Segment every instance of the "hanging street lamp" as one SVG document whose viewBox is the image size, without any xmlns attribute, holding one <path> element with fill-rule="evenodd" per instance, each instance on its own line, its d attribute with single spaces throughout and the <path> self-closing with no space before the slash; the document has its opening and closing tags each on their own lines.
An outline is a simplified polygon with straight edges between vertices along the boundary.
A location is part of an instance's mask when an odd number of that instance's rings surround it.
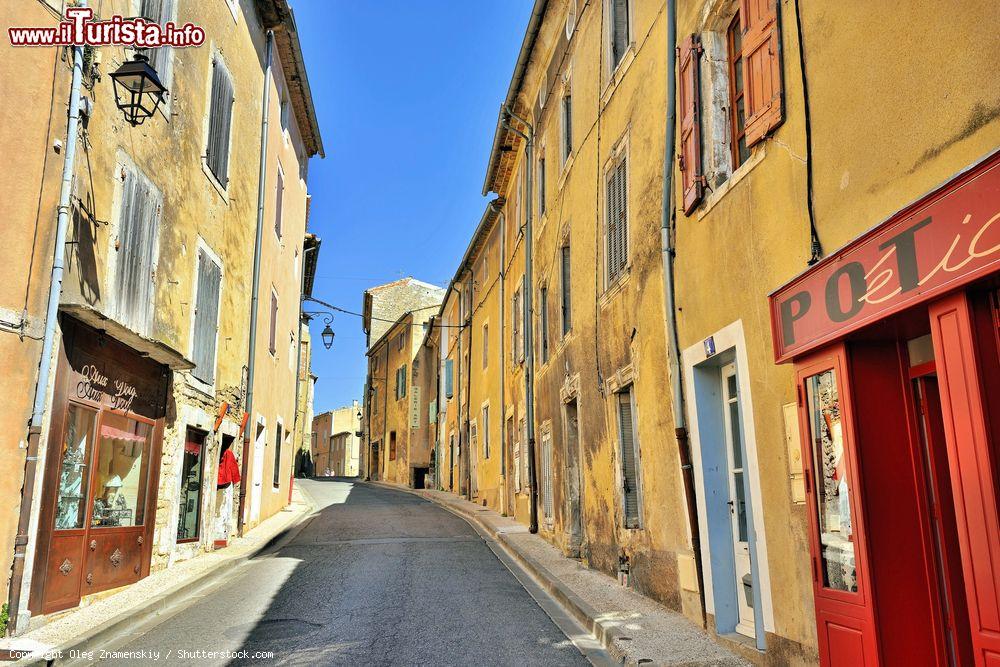
<svg viewBox="0 0 1000 667">
<path fill-rule="evenodd" d="M 330 325 L 328 323 L 323 330 L 321 336 L 325 349 L 330 349 L 332 345 L 335 335 Z"/>
<path fill-rule="evenodd" d="M 321 310 L 317 311 L 307 311 L 303 310 L 301 314 L 305 316 L 309 319 L 313 319 L 309 316 L 324 315 L 325 326 L 321 333 L 321 338 L 325 349 L 329 350 L 332 346 L 334 340 L 335 334 L 331 326 L 333 319 L 333 313 Z"/>
<path fill-rule="evenodd" d="M 138 52 L 132 60 L 125 63 L 109 75 L 113 80 L 117 108 L 122 111 L 126 120 L 133 126 L 141 125 L 144 121 L 152 116 L 163 99 L 166 89 L 161 82 L 155 69 L 149 65 L 149 58 Z"/>
</svg>

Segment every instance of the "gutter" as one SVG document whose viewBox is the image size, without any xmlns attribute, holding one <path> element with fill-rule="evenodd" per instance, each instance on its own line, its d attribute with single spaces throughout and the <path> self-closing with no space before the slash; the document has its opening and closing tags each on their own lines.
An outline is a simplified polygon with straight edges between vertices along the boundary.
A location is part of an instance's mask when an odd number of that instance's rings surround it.
<svg viewBox="0 0 1000 667">
<path fill-rule="evenodd" d="M 675 297 L 674 264 L 676 249 L 671 229 L 674 211 L 673 198 L 673 166 L 675 155 L 676 95 L 676 5 L 671 0 L 667 0 L 666 13 L 666 47 L 667 91 L 665 138 L 663 162 L 663 181 L 661 223 L 661 253 L 662 257 L 667 337 L 667 351 L 675 432 L 681 469 L 688 523 L 691 533 L 691 546 L 695 563 L 703 627 L 707 628 L 706 602 L 704 588 L 703 564 L 701 559 L 700 526 L 697 515 L 694 472 L 686 423 Z"/>
<path fill-rule="evenodd" d="M 26 552 L 32 509 L 40 436 L 45 413 L 47 391 L 50 377 L 64 271 L 66 238 L 73 186 L 75 157 L 77 147 L 84 50 L 83 46 L 73 46 L 74 55 L 69 102 L 66 144 L 60 192 L 52 266 L 41 357 L 28 434 L 20 508 L 14 544 L 14 551 L 8 597 L 9 618 L 8 627 L 11 634 L 19 634 L 27 630 L 27 623 L 30 619 L 30 611 L 21 609 Z M 79 7 L 86 7 L 86 0 L 81 0 Z"/>
<path fill-rule="evenodd" d="M 273 30 L 268 30 L 266 40 L 266 49 L 262 106 L 261 142 L 258 184 L 256 231 L 253 261 L 251 303 L 248 351 L 247 396 L 244 412 L 250 416 L 249 426 L 256 432 L 256 421 L 252 419 L 253 411 L 253 390 L 255 371 L 255 360 L 259 299 L 259 291 L 267 167 L 267 147 L 269 132 L 269 113 L 270 81 L 272 74 L 274 35 Z M 242 459 L 242 478 L 240 488 L 237 523 L 237 534 L 242 537 L 245 528 L 246 493 L 249 480 L 250 464 L 250 433 L 244 428 Z"/>
</svg>

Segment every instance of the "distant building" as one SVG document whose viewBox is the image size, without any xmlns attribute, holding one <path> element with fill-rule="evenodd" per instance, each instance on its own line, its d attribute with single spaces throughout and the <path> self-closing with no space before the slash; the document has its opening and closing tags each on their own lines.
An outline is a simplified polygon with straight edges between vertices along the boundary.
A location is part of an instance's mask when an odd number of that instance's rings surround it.
<svg viewBox="0 0 1000 667">
<path fill-rule="evenodd" d="M 361 407 L 356 399 L 350 406 L 345 406 L 315 416 L 312 423 L 312 434 L 311 457 L 315 476 L 344 476 L 351 477 L 359 475 Z"/>
</svg>

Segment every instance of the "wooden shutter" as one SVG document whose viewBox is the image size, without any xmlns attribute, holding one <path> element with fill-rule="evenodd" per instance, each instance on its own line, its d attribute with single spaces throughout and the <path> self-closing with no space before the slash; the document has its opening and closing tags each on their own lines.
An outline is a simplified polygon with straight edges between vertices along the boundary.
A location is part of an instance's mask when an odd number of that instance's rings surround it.
<svg viewBox="0 0 1000 667">
<path fill-rule="evenodd" d="M 628 0 L 611 0 L 612 6 L 612 62 L 611 64 L 612 70 L 618 65 L 629 45 L 628 14 Z"/>
<path fill-rule="evenodd" d="M 275 233 L 280 238 L 282 234 L 282 221 L 283 201 L 284 179 L 280 165 L 277 169 L 276 190 L 275 217 Z"/>
<path fill-rule="evenodd" d="M 277 322 L 278 302 L 277 297 L 272 291 L 271 296 L 270 327 L 269 330 L 269 350 L 273 355 L 276 350 L 276 340 Z"/>
<path fill-rule="evenodd" d="M 624 507 L 624 522 L 626 528 L 639 528 L 639 488 L 636 438 L 634 430 L 631 389 L 617 393 L 618 402 L 619 426 L 622 461 L 622 476 Z"/>
<path fill-rule="evenodd" d="M 146 177 L 130 166 L 122 166 L 123 178 L 119 228 L 116 247 L 117 251 L 114 287 L 113 315 L 117 321 L 138 333 L 148 336 L 152 324 L 155 293 L 156 244 L 161 212 L 161 201 L 160 194 Z"/>
<path fill-rule="evenodd" d="M 572 99 L 571 95 L 567 93 L 563 98 L 563 159 L 564 163 L 570 157 L 573 147 L 572 122 Z"/>
<path fill-rule="evenodd" d="M 142 0 L 139 15 L 149 21 L 162 25 L 173 20 L 173 11 L 175 0 Z M 172 47 L 164 46 L 156 48 L 141 49 L 137 51 L 145 55 L 149 60 L 149 65 L 156 70 L 158 77 L 165 87 L 170 88 L 169 58 Z"/>
<path fill-rule="evenodd" d="M 229 74 L 221 60 L 217 58 L 213 60 L 213 72 L 208 143 L 206 154 L 207 165 L 220 183 L 226 188 L 228 181 L 229 149 L 233 100 L 233 85 Z"/>
<path fill-rule="evenodd" d="M 454 372 L 454 361 L 451 359 L 445 359 L 445 396 L 450 399 L 454 394 L 453 390 Z"/>
<path fill-rule="evenodd" d="M 540 216 L 545 213 L 546 200 L 545 199 L 546 190 L 545 177 L 545 159 L 541 157 L 538 161 L 538 215 Z"/>
<path fill-rule="evenodd" d="M 520 324 L 518 336 L 518 361 L 523 362 L 525 358 L 525 336 L 527 317 L 526 301 L 527 289 L 528 289 L 526 276 L 522 276 L 520 290 L 519 309 L 518 316 L 520 320 Z"/>
<path fill-rule="evenodd" d="M 530 485 L 529 472 L 529 455 L 530 451 L 528 441 L 526 420 L 522 417 L 519 424 L 520 428 L 521 445 L 522 453 L 521 459 L 522 465 L 522 489 L 528 489 Z"/>
<path fill-rule="evenodd" d="M 213 383 L 218 324 L 219 300 L 221 277 L 221 268 L 202 250 L 198 252 L 198 277 L 194 321 L 192 357 L 196 366 L 191 373 L 198 379 L 209 384 Z"/>
<path fill-rule="evenodd" d="M 607 264 L 608 282 L 612 283 L 620 276 L 627 263 L 627 253 L 628 233 L 627 222 L 628 218 L 627 205 L 627 159 L 623 156 L 616 166 L 612 168 L 607 178 L 607 242 L 608 250 Z"/>
<path fill-rule="evenodd" d="M 700 115 L 700 56 L 702 49 L 697 35 L 689 35 L 679 49 L 679 96 L 681 120 L 680 127 L 680 144 L 679 167 L 682 179 L 683 207 L 685 214 L 690 214 L 702 199 L 704 186 L 702 163 Z"/>
<path fill-rule="evenodd" d="M 407 367 L 404 363 L 400 370 L 401 375 L 400 388 L 401 393 L 400 398 L 406 397 L 407 385 Z"/>
<path fill-rule="evenodd" d="M 512 299 L 511 318 L 511 343 L 512 359 L 515 363 L 519 360 L 518 341 L 518 334 L 520 327 L 519 317 L 520 293 L 519 286 L 514 292 Z"/>
<path fill-rule="evenodd" d="M 742 32 L 744 91 L 746 112 L 745 139 L 747 147 L 754 145 L 783 121 L 781 48 L 778 21 L 777 0 L 741 0 L 740 19 Z"/>
</svg>

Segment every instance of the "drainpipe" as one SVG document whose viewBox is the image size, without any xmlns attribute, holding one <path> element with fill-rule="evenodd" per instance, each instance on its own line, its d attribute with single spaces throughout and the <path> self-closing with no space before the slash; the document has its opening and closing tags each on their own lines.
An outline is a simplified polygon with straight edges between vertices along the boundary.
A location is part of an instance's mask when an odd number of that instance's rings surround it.
<svg viewBox="0 0 1000 667">
<path fill-rule="evenodd" d="M 29 528 L 30 523 L 40 437 L 45 410 L 64 270 L 66 237 L 69 218 L 80 112 L 80 100 L 84 55 L 83 46 L 73 46 L 74 56 L 69 103 L 66 144 L 58 209 L 56 233 L 41 357 L 28 434 L 21 502 L 18 520 L 8 597 L 9 605 L 9 634 L 18 634 L 26 629 L 26 623 L 30 618 L 30 612 L 19 618 Z M 81 0 L 79 7 L 86 7 L 86 0 Z"/>
<path fill-rule="evenodd" d="M 248 423 L 255 434 L 257 421 L 253 419 L 253 395 L 259 297 L 259 287 L 267 166 L 267 145 L 269 133 L 269 101 L 274 33 L 269 29 L 266 38 L 266 48 L 262 113 L 260 160 L 259 164 L 256 233 L 254 250 L 249 335 L 246 412 L 250 417 Z M 239 536 L 243 536 L 245 525 L 246 492 L 249 481 L 250 463 L 250 435 L 245 428 L 244 433 L 242 460 L 242 480 L 240 488 L 237 531 Z"/>
<path fill-rule="evenodd" d="M 529 533 L 538 533 L 538 491 L 535 455 L 534 400 L 534 345 L 532 327 L 533 282 L 532 269 L 533 265 L 532 252 L 533 243 L 532 220 L 533 126 L 525 120 L 513 113 L 509 106 L 504 106 L 505 117 L 502 121 L 503 126 L 524 139 L 526 143 L 525 160 L 526 164 L 525 223 L 525 274 L 526 288 L 524 298 L 524 315 L 523 330 L 525 334 L 526 360 L 526 419 L 529 463 L 528 471 L 530 494 L 530 514 Z M 510 125 L 511 117 L 523 125 L 528 132 L 524 133 Z"/>
<path fill-rule="evenodd" d="M 499 374 L 500 382 L 500 407 L 499 414 L 501 426 L 501 435 L 500 442 L 501 462 L 500 469 L 501 473 L 500 502 L 501 514 L 507 515 L 507 485 L 506 416 L 504 371 L 505 367 L 505 337 L 504 333 L 505 313 L 505 284 L 506 272 L 505 268 L 506 254 L 506 216 L 494 199 L 490 205 L 492 210 L 500 217 L 501 251 L 500 258 L 500 302 L 499 306 L 500 358 Z"/>
<path fill-rule="evenodd" d="M 473 454 L 478 457 L 478 453 L 473 451 L 471 437 L 471 371 L 473 363 L 472 355 L 473 337 L 472 315 L 475 308 L 473 303 L 475 278 L 473 269 L 468 269 L 468 286 L 469 292 L 468 303 L 469 311 L 465 316 L 468 333 L 468 348 L 469 360 L 467 372 L 466 409 L 465 429 L 467 436 L 467 467 L 466 474 L 468 498 L 471 502 L 473 498 L 472 487 L 472 478 L 471 467 Z M 479 434 L 481 442 L 482 434 Z M 477 483 L 478 481 L 478 469 L 477 471 Z"/>
<path fill-rule="evenodd" d="M 661 222 L 661 247 L 663 267 L 668 358 L 676 437 L 681 468 L 688 522 L 690 527 L 692 548 L 697 576 L 703 627 L 707 627 L 705 603 L 703 568 L 700 545 L 700 534 L 695 493 L 694 472 L 691 459 L 684 405 L 683 386 L 679 356 L 679 341 L 675 299 L 674 264 L 676 250 L 670 228 L 673 215 L 673 167 L 675 146 L 676 64 L 676 10 L 674 2 L 667 2 L 666 17 L 666 47 L 667 93 Z"/>
<path fill-rule="evenodd" d="M 304 249 L 301 264 L 302 273 L 300 283 L 300 308 L 297 339 L 298 343 L 297 347 L 295 379 L 295 396 L 293 430 L 293 434 L 297 433 L 299 414 L 299 408 L 301 368 L 303 316 L 302 315 L 302 303 L 305 298 L 304 290 L 305 286 L 306 263 L 307 253 L 318 250 L 318 244 L 311 247 Z"/>
</svg>

